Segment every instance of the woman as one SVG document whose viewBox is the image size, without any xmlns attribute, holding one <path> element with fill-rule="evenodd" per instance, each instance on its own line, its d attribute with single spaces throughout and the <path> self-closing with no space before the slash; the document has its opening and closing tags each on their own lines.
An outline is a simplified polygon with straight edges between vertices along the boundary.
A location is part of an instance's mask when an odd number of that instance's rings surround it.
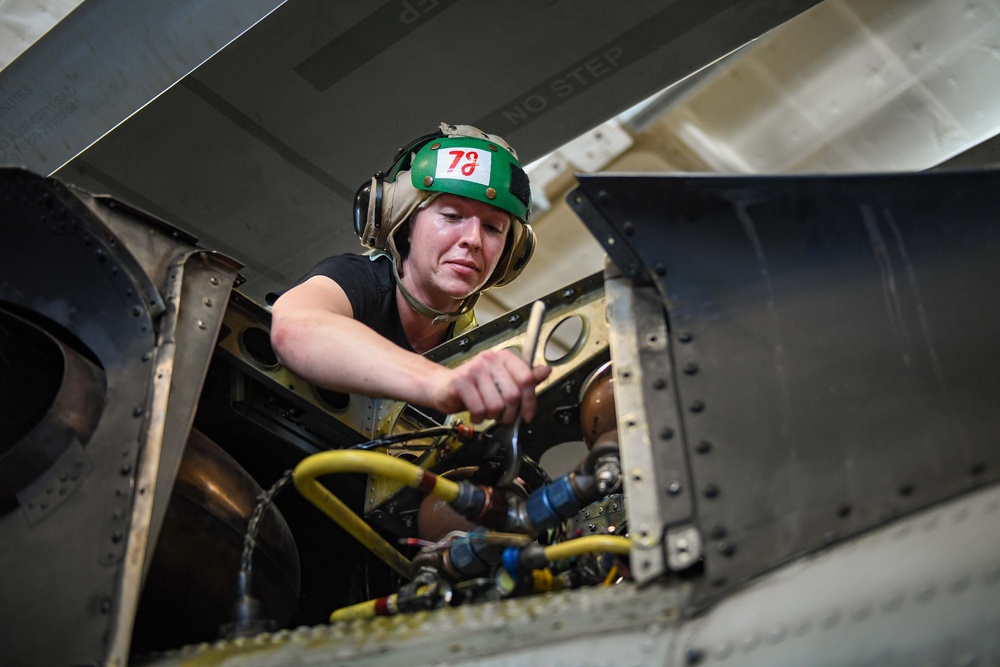
<svg viewBox="0 0 1000 667">
<path fill-rule="evenodd" d="M 440 132 L 420 138 L 402 150 L 387 175 L 379 172 L 359 190 L 355 203 L 355 227 L 363 243 L 374 251 L 369 255 L 343 255 L 323 260 L 273 304 L 271 341 L 282 363 L 311 383 L 330 389 L 396 399 L 432 408 L 446 414 L 467 410 L 475 423 L 489 417 L 510 424 L 520 408 L 522 418 L 530 422 L 536 411 L 535 387 L 551 373 L 547 365 L 532 368 L 511 351 L 484 351 L 453 370 L 437 364 L 420 355 L 475 323 L 473 306 L 483 290 L 512 281 L 523 269 L 533 251 L 534 237 L 527 220 L 530 207 L 530 186 L 513 150 L 501 139 L 472 127 L 441 124 Z"/>
</svg>

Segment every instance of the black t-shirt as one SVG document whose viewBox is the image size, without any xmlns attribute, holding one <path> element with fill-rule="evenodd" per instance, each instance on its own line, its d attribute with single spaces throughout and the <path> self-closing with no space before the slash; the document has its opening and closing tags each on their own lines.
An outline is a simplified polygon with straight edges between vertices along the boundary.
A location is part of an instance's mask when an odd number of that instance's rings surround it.
<svg viewBox="0 0 1000 667">
<path fill-rule="evenodd" d="M 343 289 L 352 306 L 354 319 L 360 321 L 406 350 L 413 351 L 404 331 L 399 315 L 396 300 L 396 287 L 392 273 L 391 260 L 385 256 L 380 256 L 373 260 L 370 256 L 349 253 L 326 258 L 319 262 L 294 284 L 298 285 L 314 276 L 321 275 L 331 278 Z M 273 304 L 276 294 L 269 302 Z"/>
</svg>

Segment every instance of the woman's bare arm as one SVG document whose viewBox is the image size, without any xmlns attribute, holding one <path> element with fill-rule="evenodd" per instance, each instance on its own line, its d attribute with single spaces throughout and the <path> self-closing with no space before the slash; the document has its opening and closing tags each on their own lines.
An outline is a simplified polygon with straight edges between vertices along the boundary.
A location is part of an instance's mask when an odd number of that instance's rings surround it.
<svg viewBox="0 0 1000 667">
<path fill-rule="evenodd" d="M 367 326 L 353 319 L 353 309 L 342 288 L 328 277 L 314 276 L 281 296 L 272 308 L 271 344 L 284 365 L 308 381 L 324 388 L 400 400 L 432 408 L 445 414 L 468 410 L 474 422 L 491 417 L 507 423 L 512 422 L 519 405 L 524 419 L 530 421 L 536 410 L 535 386 L 549 375 L 551 369 L 545 365 L 531 368 L 510 351 L 484 351 L 453 370 L 403 349 Z"/>
</svg>

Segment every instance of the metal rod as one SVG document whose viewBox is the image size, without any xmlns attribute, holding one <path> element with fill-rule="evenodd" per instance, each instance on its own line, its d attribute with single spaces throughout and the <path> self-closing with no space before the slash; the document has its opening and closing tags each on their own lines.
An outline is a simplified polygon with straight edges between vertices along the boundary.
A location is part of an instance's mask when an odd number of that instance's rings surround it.
<svg viewBox="0 0 1000 667">
<path fill-rule="evenodd" d="M 538 344 L 542 325 L 544 321 L 545 307 L 543 300 L 538 300 L 533 303 L 526 330 L 524 343 L 522 347 L 522 359 L 532 368 Z M 521 423 L 521 410 L 519 406 L 513 426 L 508 449 L 508 465 L 506 471 L 499 481 L 498 486 L 503 487 L 513 482 L 517 477 L 520 467 L 519 434 Z"/>
</svg>

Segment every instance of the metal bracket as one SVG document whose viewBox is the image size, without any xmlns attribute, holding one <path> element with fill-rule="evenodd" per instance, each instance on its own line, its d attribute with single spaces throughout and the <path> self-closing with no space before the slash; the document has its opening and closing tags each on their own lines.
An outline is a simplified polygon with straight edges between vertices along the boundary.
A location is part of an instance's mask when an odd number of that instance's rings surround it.
<svg viewBox="0 0 1000 667">
<path fill-rule="evenodd" d="M 700 533 L 694 525 L 689 525 L 673 527 L 667 530 L 666 543 L 668 565 L 671 571 L 683 571 L 695 564 L 701 556 L 703 551 L 703 546 Z"/>
<path fill-rule="evenodd" d="M 605 272 L 612 355 L 614 362 L 614 390 L 618 416 L 619 437 L 630 531 L 636 551 L 633 576 L 642 584 L 663 574 L 669 569 L 686 569 L 688 561 L 675 568 L 665 554 L 670 545 L 663 542 L 666 527 L 689 522 L 693 511 L 688 468 L 683 446 L 682 428 L 677 407 L 665 314 L 653 287 L 636 288 L 609 263 Z M 700 540 L 688 534 L 687 545 L 697 549 L 692 557 L 700 555 Z M 680 564 L 683 558 L 674 558 Z"/>
</svg>

